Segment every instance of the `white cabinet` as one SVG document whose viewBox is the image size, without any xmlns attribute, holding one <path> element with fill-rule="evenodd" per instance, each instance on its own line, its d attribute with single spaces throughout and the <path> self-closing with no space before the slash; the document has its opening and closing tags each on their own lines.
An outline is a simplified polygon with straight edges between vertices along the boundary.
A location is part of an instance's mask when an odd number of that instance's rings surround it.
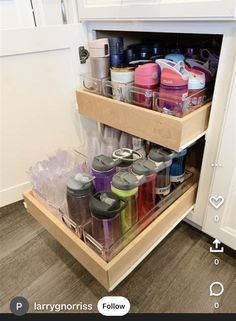
<svg viewBox="0 0 236 321">
<path fill-rule="evenodd" d="M 32 3 L 34 11 L 35 18 L 37 26 L 53 25 L 68 24 L 74 23 L 78 22 L 77 9 L 77 4 L 75 0 L 32 0 Z"/>
<path fill-rule="evenodd" d="M 29 185 L 27 171 L 31 165 L 37 161 L 45 158 L 58 148 L 79 147 L 84 143 L 80 128 L 79 116 L 76 110 L 75 88 L 78 87 L 79 75 L 83 70 L 79 66 L 78 46 L 85 43 L 82 26 L 65 25 L 65 26 L 16 30 L 7 30 L 2 33 L 1 56 L 0 60 L 1 66 L 0 82 L 1 80 L 0 128 L 0 207 L 18 200 L 22 198 L 22 192 L 26 190 Z"/>
<path fill-rule="evenodd" d="M 204 0 L 200 1 L 194 0 L 111 0 L 77 0 L 79 11 L 79 19 L 90 20 L 103 19 L 110 20 L 114 19 L 155 20 L 161 19 L 168 20 L 178 19 L 185 20 L 208 20 L 229 19 L 233 19 L 235 14 L 236 0 Z"/>
<path fill-rule="evenodd" d="M 0 0 L 0 29 L 12 29 L 17 28 L 34 27 L 35 25 L 33 16 L 32 11 L 31 3 L 30 0 Z"/>
<path fill-rule="evenodd" d="M 218 156 L 216 162 L 219 165 L 213 170 L 215 171 L 212 183 L 212 187 L 210 196 L 217 197 L 223 197 L 224 201 L 221 206 L 217 209 L 208 202 L 205 219 L 203 226 L 204 232 L 218 239 L 227 245 L 236 250 L 236 130 L 235 126 L 236 122 L 236 66 L 235 64 L 234 80 L 232 84 L 230 97 L 226 109 L 227 113 L 223 127 L 219 147 Z M 216 202 L 212 205 L 218 206 Z"/>
</svg>

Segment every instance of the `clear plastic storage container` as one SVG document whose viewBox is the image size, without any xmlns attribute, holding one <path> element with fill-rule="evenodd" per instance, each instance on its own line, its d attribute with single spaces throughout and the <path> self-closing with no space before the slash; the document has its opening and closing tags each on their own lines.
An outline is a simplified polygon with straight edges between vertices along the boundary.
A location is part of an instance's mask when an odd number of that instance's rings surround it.
<svg viewBox="0 0 236 321">
<path fill-rule="evenodd" d="M 185 176 L 185 181 L 181 184 L 172 184 L 170 194 L 165 197 L 160 197 L 158 202 L 153 209 L 152 209 L 135 224 L 115 242 L 109 246 L 106 246 L 99 241 L 93 234 L 91 221 L 84 226 L 83 231 L 84 242 L 97 253 L 107 262 L 111 261 L 114 256 L 116 255 L 126 246 L 164 211 L 164 210 L 174 202 L 184 193 L 189 189 L 192 184 L 193 176 L 192 172 L 186 171 Z"/>
</svg>

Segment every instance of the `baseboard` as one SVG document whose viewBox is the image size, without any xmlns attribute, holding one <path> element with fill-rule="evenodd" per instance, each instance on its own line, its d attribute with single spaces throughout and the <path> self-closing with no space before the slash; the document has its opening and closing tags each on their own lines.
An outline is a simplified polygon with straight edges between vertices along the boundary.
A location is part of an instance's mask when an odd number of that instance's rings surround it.
<svg viewBox="0 0 236 321">
<path fill-rule="evenodd" d="M 0 207 L 2 207 L 18 201 L 22 199 L 22 193 L 26 190 L 30 188 L 30 182 L 28 181 L 11 187 L 6 189 L 0 190 Z"/>
</svg>

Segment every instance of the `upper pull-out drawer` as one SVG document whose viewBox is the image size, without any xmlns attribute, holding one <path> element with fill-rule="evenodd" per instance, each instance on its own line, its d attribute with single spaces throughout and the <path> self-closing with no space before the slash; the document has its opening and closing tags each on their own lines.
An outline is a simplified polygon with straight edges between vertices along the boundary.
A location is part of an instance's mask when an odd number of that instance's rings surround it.
<svg viewBox="0 0 236 321">
<path fill-rule="evenodd" d="M 127 19 L 131 19 L 144 20 L 149 19 L 156 20 L 160 19 L 165 20 L 171 19 L 186 20 L 218 20 L 219 18 L 224 19 L 233 19 L 235 12 L 235 0 L 201 0 L 203 1 L 195 0 L 127 0 L 115 0 L 111 1 L 97 0 L 87 0 L 81 1 L 77 0 L 79 12 L 79 18 L 85 20 L 92 20 L 103 19 L 105 20 L 118 19 L 122 20 Z"/>
<path fill-rule="evenodd" d="M 208 124 L 211 103 L 207 103 L 201 107 L 181 118 L 176 117 L 132 105 L 127 103 L 101 96 L 82 90 L 77 90 L 77 101 L 80 114 L 97 121 L 144 139 L 171 149 L 178 151 L 188 146 L 193 142 L 203 136 L 207 128 Z"/>
</svg>

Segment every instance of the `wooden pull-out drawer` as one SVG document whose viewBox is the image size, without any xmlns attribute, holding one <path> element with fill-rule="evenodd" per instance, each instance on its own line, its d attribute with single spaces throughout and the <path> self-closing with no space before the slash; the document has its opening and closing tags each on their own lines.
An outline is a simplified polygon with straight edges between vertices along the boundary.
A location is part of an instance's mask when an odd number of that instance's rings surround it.
<svg viewBox="0 0 236 321">
<path fill-rule="evenodd" d="M 186 147 L 204 135 L 208 125 L 211 103 L 207 103 L 194 111 L 181 118 L 176 117 L 150 110 L 109 98 L 88 92 L 81 89 L 76 91 L 79 112 L 80 114 L 89 118 L 126 132 L 136 136 L 177 151 L 178 151 Z"/>
<path fill-rule="evenodd" d="M 83 265 L 108 291 L 114 289 L 168 234 L 190 211 L 195 201 L 197 187 L 197 183 L 193 183 L 193 185 L 180 197 L 159 216 L 118 254 L 108 263 L 103 260 L 100 256 L 89 247 L 61 221 L 56 217 L 34 197 L 32 191 L 25 192 L 24 197 L 28 212 L 55 237 L 55 239 L 73 255 L 77 261 Z"/>
</svg>

